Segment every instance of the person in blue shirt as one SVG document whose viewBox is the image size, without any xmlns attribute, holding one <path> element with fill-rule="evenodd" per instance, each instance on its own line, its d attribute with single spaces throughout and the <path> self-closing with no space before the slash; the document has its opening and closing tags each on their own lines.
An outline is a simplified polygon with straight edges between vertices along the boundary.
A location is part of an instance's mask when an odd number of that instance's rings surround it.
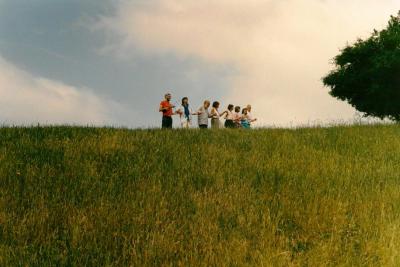
<svg viewBox="0 0 400 267">
<path fill-rule="evenodd" d="M 246 129 L 250 129 L 250 121 L 248 117 L 248 109 L 246 108 L 245 107 L 242 111 L 241 124 L 242 128 Z"/>
</svg>

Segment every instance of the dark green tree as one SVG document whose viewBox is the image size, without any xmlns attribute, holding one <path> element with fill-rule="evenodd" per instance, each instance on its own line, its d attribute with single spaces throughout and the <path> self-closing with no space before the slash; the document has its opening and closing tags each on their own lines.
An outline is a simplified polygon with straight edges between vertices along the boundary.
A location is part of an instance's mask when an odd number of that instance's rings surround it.
<svg viewBox="0 0 400 267">
<path fill-rule="evenodd" d="M 330 95 L 344 101 L 346 101 L 358 110 L 368 116 L 372 116 L 380 118 L 389 118 L 393 120 L 400 121 L 400 11 L 398 17 L 392 16 L 386 29 L 380 31 L 374 30 L 372 36 L 365 40 L 359 39 L 354 45 L 347 45 L 334 60 L 335 69 L 323 79 L 324 86 L 330 87 Z"/>
</svg>

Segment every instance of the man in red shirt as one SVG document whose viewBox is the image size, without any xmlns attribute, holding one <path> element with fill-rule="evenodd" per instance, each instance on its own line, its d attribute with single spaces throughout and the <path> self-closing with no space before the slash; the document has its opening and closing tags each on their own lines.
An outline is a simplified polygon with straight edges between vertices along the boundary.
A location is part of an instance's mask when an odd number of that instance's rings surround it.
<svg viewBox="0 0 400 267">
<path fill-rule="evenodd" d="M 170 93 L 166 93 L 168 94 L 165 94 L 165 100 L 160 103 L 159 111 L 163 113 L 162 122 L 162 128 L 165 129 L 172 129 L 173 122 L 172 117 L 172 115 L 176 115 L 175 114 L 172 109 L 176 107 L 170 103 L 171 98 L 171 94 Z"/>
</svg>

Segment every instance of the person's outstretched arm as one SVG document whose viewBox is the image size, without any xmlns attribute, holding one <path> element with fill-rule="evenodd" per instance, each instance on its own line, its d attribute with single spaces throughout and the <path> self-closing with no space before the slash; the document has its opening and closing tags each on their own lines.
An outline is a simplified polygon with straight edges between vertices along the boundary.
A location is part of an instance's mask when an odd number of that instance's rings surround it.
<svg viewBox="0 0 400 267">
<path fill-rule="evenodd" d="M 211 118 L 215 118 L 216 114 L 217 116 L 216 112 L 218 112 L 214 109 L 211 109 L 210 116 Z"/>
</svg>

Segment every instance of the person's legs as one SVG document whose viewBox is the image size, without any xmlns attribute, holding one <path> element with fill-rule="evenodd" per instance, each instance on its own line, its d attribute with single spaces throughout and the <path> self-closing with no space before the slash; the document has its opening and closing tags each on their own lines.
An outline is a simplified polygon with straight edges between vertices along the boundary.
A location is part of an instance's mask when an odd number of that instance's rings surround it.
<svg viewBox="0 0 400 267">
<path fill-rule="evenodd" d="M 172 129 L 173 125 L 173 122 L 172 117 L 168 117 L 168 121 L 167 126 L 168 129 Z"/>
<path fill-rule="evenodd" d="M 220 120 L 218 119 L 211 119 L 211 128 L 214 129 L 219 129 L 220 127 L 219 128 L 220 124 Z"/>
<path fill-rule="evenodd" d="M 162 119 L 162 128 L 165 129 L 172 129 L 172 126 L 173 122 L 171 117 L 165 116 Z"/>
<path fill-rule="evenodd" d="M 234 128 L 235 126 L 234 122 L 232 121 L 234 120 L 226 120 L 225 123 L 225 128 Z"/>
<path fill-rule="evenodd" d="M 199 125 L 199 128 L 202 129 L 206 129 L 209 127 L 206 125 Z"/>
<path fill-rule="evenodd" d="M 168 128 L 167 127 L 167 122 L 166 117 L 163 116 L 162 119 L 162 129 Z"/>
<path fill-rule="evenodd" d="M 190 121 L 183 121 L 185 122 L 181 122 L 183 123 L 181 124 L 183 129 L 189 129 L 191 125 Z"/>
</svg>

